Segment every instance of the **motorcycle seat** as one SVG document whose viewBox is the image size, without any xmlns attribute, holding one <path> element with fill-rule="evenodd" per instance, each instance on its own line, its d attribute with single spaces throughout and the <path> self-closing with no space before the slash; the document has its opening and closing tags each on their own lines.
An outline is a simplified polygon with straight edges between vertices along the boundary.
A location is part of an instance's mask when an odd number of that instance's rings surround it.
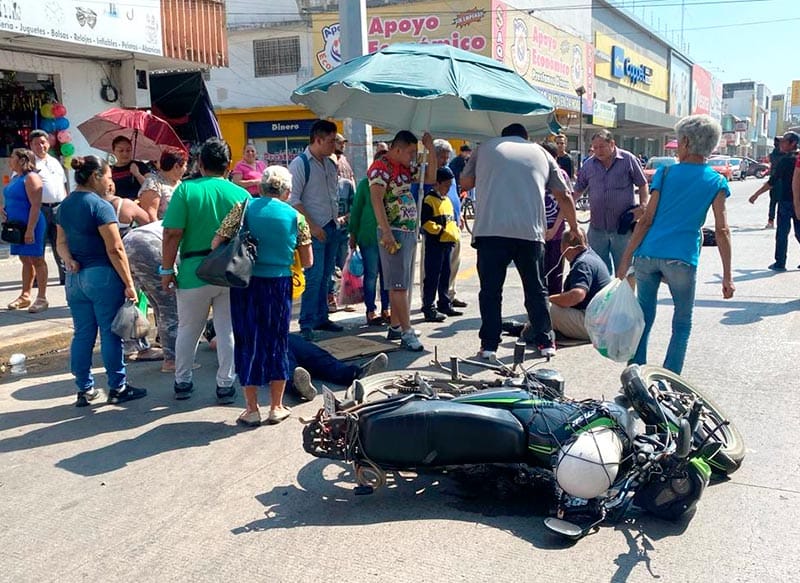
<svg viewBox="0 0 800 583">
<path fill-rule="evenodd" d="M 374 461 L 387 466 L 401 467 L 432 467 L 465 464 L 518 462 L 525 458 L 527 447 L 526 432 L 519 420 L 508 411 L 444 400 L 424 400 L 409 402 L 397 408 L 374 411 L 360 417 L 360 441 L 365 454 Z"/>
</svg>

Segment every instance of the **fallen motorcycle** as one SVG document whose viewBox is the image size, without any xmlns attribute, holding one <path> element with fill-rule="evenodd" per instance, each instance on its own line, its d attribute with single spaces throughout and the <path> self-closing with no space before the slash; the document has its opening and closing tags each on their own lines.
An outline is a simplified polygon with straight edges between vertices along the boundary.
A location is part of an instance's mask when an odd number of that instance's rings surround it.
<svg viewBox="0 0 800 583">
<path fill-rule="evenodd" d="M 452 358 L 451 378 L 421 374 L 397 375 L 391 383 L 385 374 L 355 382 L 341 403 L 326 389 L 324 406 L 303 428 L 304 449 L 313 456 L 352 462 L 357 483 L 355 494 L 369 494 L 387 482 L 387 472 L 441 470 L 485 466 L 514 471 L 520 483 L 541 479 L 542 472 L 554 480 L 553 516 L 544 519 L 547 528 L 567 538 L 580 539 L 604 522 L 620 520 L 631 503 L 659 517 L 674 521 L 694 509 L 713 473 L 724 475 L 737 471 L 744 457 L 743 438 L 719 408 L 681 377 L 661 367 L 629 365 L 623 372 L 621 394 L 612 402 L 596 400 L 577 401 L 563 396 L 563 379 L 555 370 L 541 369 L 516 370 L 520 363 L 515 359 L 514 369 L 501 364 L 491 366 L 503 379 L 496 383 L 465 379 L 458 371 L 458 359 Z M 377 393 L 384 393 L 379 400 L 370 400 Z M 386 389 L 392 384 L 398 393 Z"/>
</svg>

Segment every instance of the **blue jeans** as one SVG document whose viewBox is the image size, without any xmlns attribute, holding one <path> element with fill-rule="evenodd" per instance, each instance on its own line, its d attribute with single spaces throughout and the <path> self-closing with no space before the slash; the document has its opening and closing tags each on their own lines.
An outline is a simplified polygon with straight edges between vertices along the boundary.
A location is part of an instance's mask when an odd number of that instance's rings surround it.
<svg viewBox="0 0 800 583">
<path fill-rule="evenodd" d="M 327 298 L 329 282 L 333 272 L 339 241 L 335 235 L 336 231 L 335 221 L 331 221 L 323 227 L 326 237 L 324 242 L 312 237 L 313 265 L 304 271 L 306 282 L 306 287 L 301 298 L 301 308 L 299 322 L 301 330 L 310 330 L 322 324 L 328 320 L 328 309 Z"/>
<path fill-rule="evenodd" d="M 619 263 L 631 236 L 631 232 L 622 236 L 615 231 L 606 231 L 590 226 L 588 233 L 588 241 L 589 245 L 605 263 L 609 271 L 613 276 L 616 267 Z"/>
<path fill-rule="evenodd" d="M 379 248 L 377 244 L 371 246 L 359 245 L 364 265 L 364 275 L 363 279 L 364 291 L 364 300 L 367 314 L 376 312 L 377 308 L 376 303 L 376 283 L 380 276 L 380 294 L 381 310 L 385 312 L 389 309 L 389 294 L 384 288 L 384 278 L 379 256 Z"/>
<path fill-rule="evenodd" d="M 109 389 L 118 389 L 126 386 L 126 370 L 123 358 L 123 340 L 111 331 L 111 324 L 119 308 L 124 302 L 124 284 L 112 266 L 85 267 L 76 273 L 68 272 L 66 278 L 66 296 L 73 320 L 74 334 L 71 345 L 70 366 L 79 392 L 88 391 L 94 387 L 94 379 L 91 372 L 92 356 L 98 330 L 100 334 L 102 359 L 107 373 Z"/>
<path fill-rule="evenodd" d="M 793 201 L 784 201 L 782 200 L 777 202 L 777 220 L 775 238 L 775 263 L 781 267 L 785 267 L 786 263 L 788 246 L 788 241 L 790 230 L 794 229 L 795 238 L 800 242 L 800 221 L 795 216 Z"/>
<path fill-rule="evenodd" d="M 645 324 L 644 331 L 636 352 L 631 362 L 644 365 L 647 361 L 647 346 L 649 334 L 655 319 L 658 289 L 663 277 L 667 284 L 675 307 L 672 322 L 672 333 L 663 366 L 679 375 L 682 371 L 691 330 L 696 284 L 696 267 L 681 261 L 646 257 L 636 257 L 634 262 L 638 301 L 643 311 Z"/>
<path fill-rule="evenodd" d="M 361 373 L 359 366 L 349 365 L 337 359 L 331 354 L 315 344 L 305 340 L 299 335 L 289 333 L 288 338 L 289 379 L 287 381 L 286 389 L 290 391 L 293 387 L 292 372 L 299 366 L 305 368 L 309 373 L 312 379 L 347 386 Z"/>
</svg>

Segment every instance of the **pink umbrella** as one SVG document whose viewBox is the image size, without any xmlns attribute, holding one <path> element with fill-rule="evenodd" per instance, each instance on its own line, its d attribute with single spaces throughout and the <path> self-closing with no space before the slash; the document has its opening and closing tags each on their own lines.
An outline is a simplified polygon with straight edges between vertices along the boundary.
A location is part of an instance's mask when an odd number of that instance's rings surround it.
<svg viewBox="0 0 800 583">
<path fill-rule="evenodd" d="M 144 111 L 116 108 L 112 108 L 85 121 L 78 126 L 78 130 L 82 133 L 92 147 L 108 152 L 112 150 L 112 141 L 119 136 L 123 136 L 129 139 L 133 146 L 133 159 L 159 159 L 163 150 L 167 147 L 175 147 L 186 151 L 186 148 L 171 126 L 164 120 Z"/>
<path fill-rule="evenodd" d="M 673 139 L 666 143 L 665 148 L 666 149 L 677 149 L 678 145 L 677 140 Z"/>
</svg>

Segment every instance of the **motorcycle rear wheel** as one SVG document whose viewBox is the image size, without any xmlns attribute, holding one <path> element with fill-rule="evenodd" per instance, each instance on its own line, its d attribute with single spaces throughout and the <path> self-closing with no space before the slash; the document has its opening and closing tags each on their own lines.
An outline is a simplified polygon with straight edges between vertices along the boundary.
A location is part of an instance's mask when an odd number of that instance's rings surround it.
<svg viewBox="0 0 800 583">
<path fill-rule="evenodd" d="M 699 390 L 682 377 L 669 370 L 654 365 L 643 365 L 640 370 L 646 385 L 659 387 L 658 381 L 666 381 L 674 392 L 689 394 L 701 400 L 704 404 L 700 419 L 700 425 L 695 435 L 696 440 L 703 441 L 712 430 L 726 419 L 729 423 L 718 428 L 710 441 L 715 441 L 721 443 L 722 447 L 713 459 L 707 460 L 713 472 L 722 475 L 729 475 L 739 469 L 745 456 L 744 440 L 740 432 L 719 407 Z M 680 406 L 662 392 L 661 403 L 673 411 L 677 415 L 682 415 L 685 411 L 685 407 Z"/>
</svg>

